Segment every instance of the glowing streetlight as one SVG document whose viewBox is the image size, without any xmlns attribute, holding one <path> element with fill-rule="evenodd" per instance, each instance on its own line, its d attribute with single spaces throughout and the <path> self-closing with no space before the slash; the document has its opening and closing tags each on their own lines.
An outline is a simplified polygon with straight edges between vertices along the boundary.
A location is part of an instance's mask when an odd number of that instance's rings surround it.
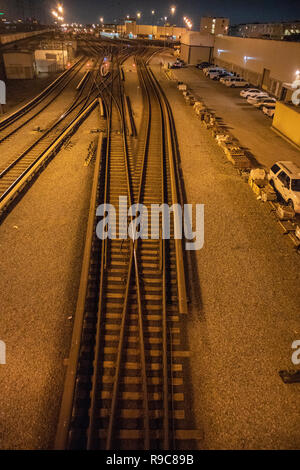
<svg viewBox="0 0 300 470">
<path fill-rule="evenodd" d="M 155 14 L 155 10 L 152 10 L 151 13 L 153 16 Z"/>
<path fill-rule="evenodd" d="M 103 17 L 100 17 L 100 22 L 103 23 L 104 19 Z"/>
<path fill-rule="evenodd" d="M 63 6 L 62 5 L 58 5 L 57 10 L 58 8 L 58 12 L 62 14 L 63 12 Z"/>
<path fill-rule="evenodd" d="M 58 13 L 54 10 L 52 10 L 52 15 L 56 18 L 58 18 Z"/>
<path fill-rule="evenodd" d="M 141 17 L 141 13 L 139 11 L 137 14 L 137 18 L 140 19 Z"/>
<path fill-rule="evenodd" d="M 176 7 L 172 6 L 171 9 L 171 14 L 174 15 L 176 10 Z"/>
</svg>

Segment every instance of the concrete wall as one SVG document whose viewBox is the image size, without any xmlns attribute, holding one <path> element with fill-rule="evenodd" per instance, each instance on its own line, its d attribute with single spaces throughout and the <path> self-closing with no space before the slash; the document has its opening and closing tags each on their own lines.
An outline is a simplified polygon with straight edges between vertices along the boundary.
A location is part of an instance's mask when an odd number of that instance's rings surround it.
<svg viewBox="0 0 300 470">
<path fill-rule="evenodd" d="M 31 79 L 35 77 L 34 57 L 33 53 L 29 52 L 3 52 L 3 57 L 5 68 L 6 75 L 7 79 Z"/>
<path fill-rule="evenodd" d="M 0 35 L 0 44 L 5 45 L 3 44 L 7 44 L 24 39 L 25 39 L 43 34 L 44 34 L 53 30 L 48 29 L 50 30 L 35 31 L 24 33 L 17 33 L 4 35 Z"/>
<path fill-rule="evenodd" d="M 275 115 L 274 115 L 272 127 L 283 135 L 289 140 L 295 144 L 300 150 L 300 109 L 297 109 L 294 107 L 289 106 L 281 102 L 276 103 Z"/>
<path fill-rule="evenodd" d="M 238 72 L 255 85 L 260 85 L 265 89 L 279 97 L 281 93 L 283 83 L 292 83 L 296 77 L 296 71 L 300 69 L 300 43 L 247 38 L 243 38 L 228 36 L 217 36 L 215 39 L 214 56 L 214 63 L 225 66 L 231 70 Z"/>
</svg>

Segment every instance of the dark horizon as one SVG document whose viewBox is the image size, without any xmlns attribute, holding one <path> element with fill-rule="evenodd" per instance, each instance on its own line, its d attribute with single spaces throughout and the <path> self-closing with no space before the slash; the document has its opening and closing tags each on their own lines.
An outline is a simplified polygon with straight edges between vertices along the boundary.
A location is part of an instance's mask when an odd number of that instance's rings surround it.
<svg viewBox="0 0 300 470">
<path fill-rule="evenodd" d="M 194 29 L 198 29 L 201 16 L 218 16 L 229 17 L 231 24 L 261 22 L 295 21 L 300 20 L 300 2 L 296 0 L 288 0 L 284 2 L 277 0 L 267 0 L 263 1 L 255 0 L 247 5 L 237 0 L 211 0 L 208 8 L 204 5 L 193 0 L 164 1 L 152 0 L 150 3 L 144 0 L 134 1 L 133 0 L 112 2 L 107 0 L 103 0 L 101 3 L 97 0 L 86 0 L 83 9 L 82 5 L 82 0 L 64 0 L 66 22 L 98 23 L 100 16 L 104 17 L 104 22 L 110 23 L 117 22 L 128 14 L 134 17 L 138 11 L 142 12 L 142 16 L 140 22 L 146 24 L 152 24 L 152 19 L 151 10 L 156 10 L 153 19 L 153 24 L 159 24 L 164 16 L 174 19 L 171 21 L 179 26 L 183 26 L 183 16 L 187 16 L 192 20 Z M 171 15 L 170 9 L 172 5 L 176 6 L 176 12 L 173 18 Z"/>
</svg>

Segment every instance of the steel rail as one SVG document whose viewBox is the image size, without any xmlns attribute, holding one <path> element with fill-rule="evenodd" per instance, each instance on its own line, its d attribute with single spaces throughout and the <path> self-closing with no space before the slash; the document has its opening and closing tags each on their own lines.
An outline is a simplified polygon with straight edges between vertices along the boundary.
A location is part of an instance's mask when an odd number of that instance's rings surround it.
<svg viewBox="0 0 300 470">
<path fill-rule="evenodd" d="M 162 305 L 162 314 L 163 324 L 162 328 L 163 336 L 163 401 L 164 405 L 163 426 L 163 450 L 169 450 L 169 396 L 168 373 L 168 353 L 167 330 L 166 290 L 166 241 L 163 236 L 161 239 L 161 258 L 160 263 L 162 270 L 162 290 L 163 294 Z M 164 118 L 160 100 L 152 83 L 143 59 L 141 59 L 139 63 L 141 74 L 141 79 L 145 93 L 146 93 L 149 110 L 149 119 L 145 149 L 143 160 L 138 193 L 138 202 L 142 203 L 142 192 L 144 184 L 145 164 L 149 147 L 149 140 L 151 136 L 151 103 L 150 90 L 152 89 L 160 109 L 161 117 L 161 136 L 160 134 L 161 145 L 161 203 L 167 202 L 166 198 L 165 179 L 166 181 L 165 166 L 164 130 Z M 162 225 L 164 222 L 164 218 L 163 216 Z"/>
<path fill-rule="evenodd" d="M 74 74 L 67 75 L 64 80 L 61 81 L 51 90 L 33 107 L 3 127 L 3 130 L 8 129 L 8 133 L 4 135 L 1 135 L 2 129 L 0 129 L 0 144 L 9 138 L 39 115 L 53 103 L 62 93 L 66 88 L 71 81 L 75 78 L 80 69 L 84 64 L 77 69 L 78 70 L 74 69 Z M 38 104 L 42 104 L 41 108 L 36 110 Z M 46 98 L 51 98 L 47 101 L 46 103 Z M 54 96 L 50 97 L 53 92 Z M 14 128 L 13 124 L 17 124 Z M 32 115 L 29 114 L 33 111 Z"/>
<path fill-rule="evenodd" d="M 76 121 L 78 115 L 80 115 L 89 105 L 93 98 L 93 94 L 95 93 L 95 82 L 92 82 L 86 96 L 81 99 L 81 96 L 84 91 L 84 87 L 74 100 L 73 103 L 65 113 L 36 141 L 18 157 L 9 164 L 0 174 L 0 186 L 3 179 L 4 178 L 11 173 L 8 173 L 13 170 L 15 166 L 22 162 L 23 159 L 41 143 L 53 132 L 57 133 L 57 127 L 62 123 L 62 127 L 59 131 L 61 135 Z M 59 137 L 54 136 L 54 139 L 49 143 L 45 141 L 46 147 L 38 155 L 31 160 L 24 170 L 22 168 L 17 177 L 13 177 L 13 181 L 8 184 L 0 195 L 0 213 L 2 212 L 4 207 L 8 207 L 6 202 L 9 196 L 31 170 L 39 161 L 43 161 L 43 156 L 52 148 L 55 141 L 59 140 Z M 66 124 L 64 121 L 67 116 L 69 120 Z M 80 106 L 79 110 L 76 109 Z"/>
<path fill-rule="evenodd" d="M 79 64 L 83 61 L 83 57 L 82 57 L 74 63 L 69 69 L 64 72 L 39 94 L 30 101 L 20 108 L 11 114 L 0 121 L 0 131 L 6 128 L 26 113 L 38 104 L 44 99 L 48 96 L 48 94 L 53 92 L 67 76 L 73 72 Z"/>
</svg>

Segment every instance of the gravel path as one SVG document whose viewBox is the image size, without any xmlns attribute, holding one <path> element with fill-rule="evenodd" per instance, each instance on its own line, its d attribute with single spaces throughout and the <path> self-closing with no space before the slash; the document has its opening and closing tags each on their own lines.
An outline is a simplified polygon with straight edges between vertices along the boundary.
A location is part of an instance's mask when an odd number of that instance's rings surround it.
<svg viewBox="0 0 300 470">
<path fill-rule="evenodd" d="M 204 431 L 204 440 L 198 444 L 200 448 L 213 449 L 283 449 L 300 448 L 299 409 L 299 385 L 284 385 L 278 374 L 278 370 L 295 368 L 291 361 L 291 343 L 300 337 L 300 285 L 299 281 L 300 259 L 280 232 L 267 207 L 258 202 L 247 184 L 242 181 L 211 136 L 200 124 L 191 107 L 186 105 L 174 82 L 166 80 L 158 65 L 152 66 L 164 89 L 172 106 L 178 135 L 184 179 L 188 203 L 205 203 L 205 247 L 194 256 L 197 270 L 192 273 L 194 284 L 190 289 L 191 301 L 189 314 L 186 325 L 189 345 L 191 353 L 189 390 L 194 406 L 196 427 Z M 153 63 L 159 63 L 159 56 Z"/>
<path fill-rule="evenodd" d="M 89 204 L 93 166 L 84 166 L 88 147 L 95 134 L 90 134 L 89 129 L 99 127 L 96 110 L 71 139 L 73 146 L 63 150 L 56 156 L 0 227 L 0 293 L 0 339 L 7 343 L 7 365 L 0 366 L 1 407 L 0 412 L 0 449 L 47 449 L 52 447 L 55 434 L 63 387 L 65 368 L 63 362 L 68 354 L 72 329 L 72 317 L 76 306 Z"/>
</svg>

